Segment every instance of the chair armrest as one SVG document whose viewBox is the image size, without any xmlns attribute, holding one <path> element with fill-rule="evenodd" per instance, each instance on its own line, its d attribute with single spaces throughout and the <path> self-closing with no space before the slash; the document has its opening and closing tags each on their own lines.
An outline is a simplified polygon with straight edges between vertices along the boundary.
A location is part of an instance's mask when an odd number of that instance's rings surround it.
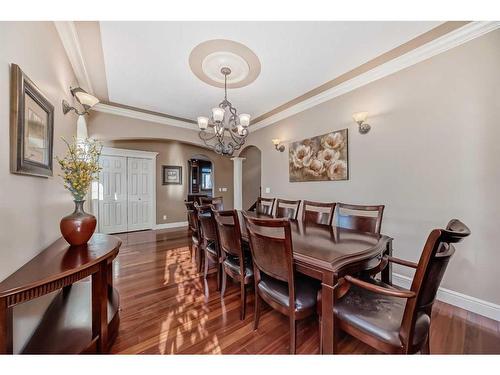
<svg viewBox="0 0 500 375">
<path fill-rule="evenodd" d="M 392 289 L 386 288 L 366 282 L 351 276 L 345 276 L 344 279 L 349 283 L 372 292 L 384 295 L 400 298 L 413 298 L 416 296 L 414 292 L 407 290 Z"/>
<path fill-rule="evenodd" d="M 394 263 L 408 267 L 416 269 L 418 266 L 418 264 L 413 262 L 390 256 L 386 256 L 387 260 L 390 262 Z"/>
</svg>

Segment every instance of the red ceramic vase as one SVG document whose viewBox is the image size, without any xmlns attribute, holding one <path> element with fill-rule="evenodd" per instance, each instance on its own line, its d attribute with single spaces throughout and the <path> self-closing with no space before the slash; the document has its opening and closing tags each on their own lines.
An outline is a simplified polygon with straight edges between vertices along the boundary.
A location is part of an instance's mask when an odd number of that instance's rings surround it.
<svg viewBox="0 0 500 375">
<path fill-rule="evenodd" d="M 79 201 L 75 200 L 75 209 L 73 213 L 62 218 L 60 224 L 60 228 L 62 235 L 71 246 L 76 246 L 86 244 L 92 236 L 96 227 L 96 217 L 85 212 L 83 208 L 84 200 Z"/>
</svg>

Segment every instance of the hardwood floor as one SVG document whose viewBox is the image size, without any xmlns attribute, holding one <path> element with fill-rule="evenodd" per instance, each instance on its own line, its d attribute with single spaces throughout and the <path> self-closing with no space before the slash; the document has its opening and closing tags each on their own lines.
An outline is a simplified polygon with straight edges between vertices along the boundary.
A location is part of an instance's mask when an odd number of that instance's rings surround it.
<svg viewBox="0 0 500 375">
<path fill-rule="evenodd" d="M 114 281 L 121 298 L 121 321 L 118 335 L 110 353 L 131 354 L 139 353 L 156 354 L 184 353 L 189 354 L 205 353 L 244 354 L 285 354 L 289 352 L 289 337 L 288 318 L 266 307 L 262 313 L 258 331 L 252 331 L 253 315 L 253 292 L 249 293 L 246 320 L 239 321 L 239 286 L 229 282 L 224 300 L 220 300 L 220 294 L 216 292 L 215 275 L 209 275 L 210 297 L 205 301 L 203 280 L 190 258 L 189 239 L 186 229 L 137 232 L 117 235 L 124 241 L 114 267 Z M 431 354 L 489 353 L 500 353 L 500 323 L 444 303 L 438 302 L 434 305 L 431 333 Z M 318 323 L 314 317 L 298 323 L 297 354 L 317 354 L 319 349 Z M 339 344 L 340 354 L 378 353 L 376 351 L 349 336 L 345 336 Z"/>
</svg>

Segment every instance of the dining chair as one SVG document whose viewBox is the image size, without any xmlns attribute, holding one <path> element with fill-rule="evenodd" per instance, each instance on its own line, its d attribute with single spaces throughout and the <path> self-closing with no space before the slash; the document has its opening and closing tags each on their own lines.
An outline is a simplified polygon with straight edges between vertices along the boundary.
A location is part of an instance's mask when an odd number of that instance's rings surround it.
<svg viewBox="0 0 500 375">
<path fill-rule="evenodd" d="M 303 204 L 302 215 L 302 221 L 306 223 L 322 224 L 326 225 L 330 225 L 332 224 L 336 203 L 326 203 L 316 202 L 304 200 Z"/>
<path fill-rule="evenodd" d="M 235 281 L 240 283 L 240 319 L 245 320 L 246 304 L 246 286 L 253 283 L 253 277 L 254 273 L 250 253 L 246 251 L 241 239 L 241 231 L 237 210 L 219 211 L 213 210 L 217 227 L 217 232 L 222 260 L 222 274 L 221 297 L 222 299 L 225 293 L 227 280 L 227 275 Z"/>
<path fill-rule="evenodd" d="M 201 247 L 204 251 L 204 269 L 205 291 L 206 298 L 209 296 L 209 291 L 207 278 L 210 264 L 210 262 L 216 266 L 217 287 L 217 291 L 220 290 L 221 264 L 221 259 L 219 246 L 216 229 L 216 225 L 212 209 L 209 205 L 195 205 L 197 209 L 201 236 Z"/>
<path fill-rule="evenodd" d="M 290 353 L 294 354 L 296 350 L 296 321 L 314 314 L 317 298 L 317 292 L 320 286 L 318 282 L 304 275 L 296 274 L 294 269 L 292 241 L 290 223 L 289 219 L 268 219 L 251 217 L 247 213 L 243 213 L 248 235 L 253 262 L 255 290 L 255 303 L 254 330 L 258 329 L 262 300 L 276 310 L 289 317 L 290 331 Z"/>
<path fill-rule="evenodd" d="M 256 201 L 252 204 L 252 206 L 248 208 L 248 211 L 255 212 L 266 215 L 271 216 L 272 216 L 275 200 L 275 198 L 268 198 L 258 197 Z"/>
<path fill-rule="evenodd" d="M 348 275 L 343 278 L 344 282 L 349 284 L 349 291 L 334 304 L 333 312 L 335 321 L 334 327 L 343 331 L 372 347 L 382 352 L 394 354 L 398 353 L 409 354 L 420 352 L 424 354 L 430 354 L 430 338 L 431 310 L 440 284 L 450 259 L 455 251 L 454 245 L 471 234 L 468 227 L 457 219 L 452 219 L 445 229 L 435 229 L 431 231 L 425 244 L 418 263 L 412 262 L 389 256 L 384 257 L 385 264 L 391 262 L 414 269 L 415 273 L 409 290 L 389 285 L 373 279 L 363 280 Z M 335 338 L 338 332 L 334 332 Z"/>
<path fill-rule="evenodd" d="M 201 205 L 214 205 L 217 210 L 223 210 L 223 197 L 221 196 L 219 197 L 201 197 L 200 200 Z"/>
<path fill-rule="evenodd" d="M 337 214 L 336 225 L 343 228 L 354 229 L 359 231 L 380 234 L 382 219 L 385 205 L 354 205 L 352 204 L 336 203 Z"/>
<path fill-rule="evenodd" d="M 187 210 L 188 228 L 191 236 L 190 247 L 191 258 L 195 260 L 197 266 L 198 272 L 201 272 L 203 255 L 200 245 L 200 231 L 196 208 L 194 202 L 185 202 Z"/>
<path fill-rule="evenodd" d="M 276 199 L 276 207 L 275 218 L 288 218 L 293 220 L 297 220 L 298 215 L 301 202 L 301 200 L 294 200 Z"/>
</svg>

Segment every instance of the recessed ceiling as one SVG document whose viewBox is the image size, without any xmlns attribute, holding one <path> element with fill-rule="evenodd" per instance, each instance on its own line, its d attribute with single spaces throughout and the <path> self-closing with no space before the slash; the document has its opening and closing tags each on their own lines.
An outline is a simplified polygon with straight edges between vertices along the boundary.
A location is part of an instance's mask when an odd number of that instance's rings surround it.
<svg viewBox="0 0 500 375">
<path fill-rule="evenodd" d="M 440 22 L 204 22 L 111 22 L 100 22 L 109 101 L 193 120 L 200 115 L 205 115 L 223 99 L 223 90 L 203 82 L 190 70 L 189 57 L 192 50 L 201 43 L 213 39 L 226 39 L 242 43 L 256 54 L 261 64 L 261 72 L 257 79 L 246 87 L 230 89 L 227 97 L 239 111 L 251 114 L 255 118 L 380 55 L 439 25 Z"/>
</svg>

